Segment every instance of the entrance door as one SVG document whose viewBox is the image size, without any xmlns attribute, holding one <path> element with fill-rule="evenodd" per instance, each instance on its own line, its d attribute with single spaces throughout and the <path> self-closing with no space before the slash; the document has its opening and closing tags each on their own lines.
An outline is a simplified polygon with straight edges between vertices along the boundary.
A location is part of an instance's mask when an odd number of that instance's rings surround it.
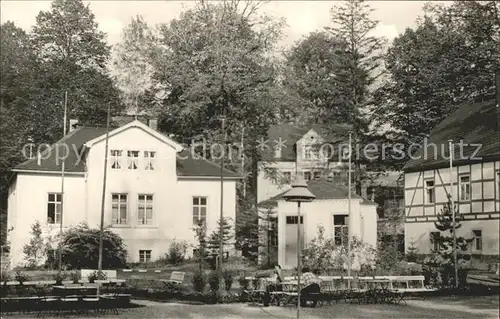
<svg viewBox="0 0 500 319">
<path fill-rule="evenodd" d="M 297 267 L 297 234 L 298 220 L 298 216 L 286 216 L 285 241 L 285 265 L 290 266 Z M 303 215 L 300 219 L 301 244 L 303 250 L 305 241 L 304 238 L 304 230 Z"/>
</svg>

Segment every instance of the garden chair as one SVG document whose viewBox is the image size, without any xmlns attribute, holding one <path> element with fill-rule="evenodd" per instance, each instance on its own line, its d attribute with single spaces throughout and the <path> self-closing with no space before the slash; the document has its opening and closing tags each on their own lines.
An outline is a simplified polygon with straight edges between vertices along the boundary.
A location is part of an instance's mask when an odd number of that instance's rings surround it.
<svg viewBox="0 0 500 319">
<path fill-rule="evenodd" d="M 172 285 L 177 286 L 177 285 L 181 285 L 183 283 L 185 275 L 185 272 L 173 271 L 171 274 L 170 279 L 159 281 L 163 283 L 163 289 L 166 289 L 172 287 Z"/>
<path fill-rule="evenodd" d="M 248 290 L 244 291 L 249 295 L 250 302 L 254 305 L 261 302 L 263 299 L 264 294 L 267 292 L 267 283 L 265 279 L 266 278 L 256 278 L 252 279 L 252 285 L 253 287 Z"/>
<path fill-rule="evenodd" d="M 321 291 L 321 295 L 320 300 L 321 298 L 320 306 L 324 302 L 329 304 L 330 306 L 335 298 L 335 291 L 334 280 L 322 280 L 321 284 L 320 285 Z"/>
</svg>

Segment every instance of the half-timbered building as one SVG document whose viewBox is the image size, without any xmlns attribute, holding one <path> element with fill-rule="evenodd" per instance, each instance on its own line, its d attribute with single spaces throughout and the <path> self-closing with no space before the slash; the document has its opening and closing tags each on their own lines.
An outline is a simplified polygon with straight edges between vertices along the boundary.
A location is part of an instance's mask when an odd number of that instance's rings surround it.
<svg viewBox="0 0 500 319">
<path fill-rule="evenodd" d="M 477 263 L 479 259 L 488 263 L 498 263 L 499 249 L 500 194 L 500 110 L 496 101 L 491 101 L 472 105 L 464 105 L 435 127 L 430 136 L 423 144 L 417 155 L 405 165 L 405 247 L 415 246 L 420 254 L 427 254 L 437 247 L 434 238 L 441 235 L 436 229 L 434 223 L 448 200 L 449 195 L 453 194 L 454 203 L 464 218 L 456 235 L 472 239 L 468 249 Z M 450 165 L 449 140 L 452 140 L 452 160 Z"/>
</svg>

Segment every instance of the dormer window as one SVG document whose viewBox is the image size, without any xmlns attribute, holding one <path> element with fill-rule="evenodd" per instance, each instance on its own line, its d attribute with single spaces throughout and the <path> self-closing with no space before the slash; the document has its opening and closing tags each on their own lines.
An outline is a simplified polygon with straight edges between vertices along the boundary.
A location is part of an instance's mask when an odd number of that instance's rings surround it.
<svg viewBox="0 0 500 319">
<path fill-rule="evenodd" d="M 128 165 L 128 169 L 131 170 L 137 170 L 138 168 L 139 151 L 135 151 L 131 150 L 133 151 L 127 151 Z"/>
<path fill-rule="evenodd" d="M 145 151 L 144 154 L 145 166 L 145 170 L 150 170 L 150 171 L 154 170 L 155 164 L 156 152 L 152 151 Z"/>
<path fill-rule="evenodd" d="M 304 171 L 303 173 L 303 177 L 306 181 L 310 181 L 312 177 L 312 175 L 310 171 Z"/>
</svg>

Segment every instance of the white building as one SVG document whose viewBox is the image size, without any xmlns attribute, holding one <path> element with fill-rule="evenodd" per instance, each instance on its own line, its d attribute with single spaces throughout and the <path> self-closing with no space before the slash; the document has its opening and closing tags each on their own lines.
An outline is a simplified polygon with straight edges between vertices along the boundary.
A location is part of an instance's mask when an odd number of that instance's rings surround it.
<svg viewBox="0 0 500 319">
<path fill-rule="evenodd" d="M 190 150 L 183 150 L 182 146 L 164 135 L 139 121 L 134 121 L 110 131 L 104 214 L 104 223 L 123 238 L 128 252 L 128 260 L 134 262 L 153 261 L 164 255 L 173 240 L 195 244 L 193 227 L 200 220 L 205 220 L 209 234 L 215 228 L 220 215 L 221 196 L 220 177 L 220 167 L 206 160 L 192 155 Z M 85 222 L 91 227 L 99 227 L 103 186 L 106 129 L 102 128 L 80 127 L 72 131 L 57 143 L 39 155 L 15 167 L 15 175 L 10 183 L 8 203 L 8 227 L 13 229 L 8 236 L 10 243 L 11 267 L 24 263 L 23 246 L 29 241 L 31 225 L 37 220 L 41 223 L 46 235 L 56 235 L 59 231 L 61 220 L 64 228 Z M 224 216 L 235 220 L 236 202 L 236 184 L 239 178 L 235 173 L 224 170 Z M 65 162 L 64 187 L 64 199 L 61 195 L 62 186 L 61 167 L 66 148 L 68 152 Z"/>
<path fill-rule="evenodd" d="M 264 154 L 264 162 L 260 163 L 261 168 L 257 181 L 257 196 L 262 217 L 259 221 L 263 229 L 269 228 L 270 232 L 262 231 L 261 240 L 267 243 L 267 247 L 260 247 L 261 262 L 279 263 L 283 267 L 290 268 L 296 266 L 297 237 L 297 204 L 287 203 L 280 196 L 290 188 L 292 179 L 298 174 L 302 174 L 311 190 L 317 197 L 314 202 L 303 204 L 304 218 L 304 239 L 306 244 L 317 235 L 318 226 L 323 226 L 327 235 L 339 239 L 340 231 L 347 231 L 347 227 L 351 227 L 351 236 L 355 236 L 374 248 L 377 240 L 377 221 L 376 204 L 353 194 L 352 201 L 351 218 L 347 218 L 348 210 L 348 194 L 346 185 L 348 181 L 348 170 L 346 164 L 348 147 L 345 127 L 341 126 L 325 129 L 323 125 L 299 126 L 283 124 L 271 127 L 268 134 L 269 151 Z M 328 132 L 338 130 L 338 135 Z"/>
<path fill-rule="evenodd" d="M 271 127 L 268 132 L 268 139 L 266 144 L 269 148 L 263 152 L 263 160 L 260 164 L 260 169 L 257 181 L 257 201 L 262 202 L 282 192 L 290 187 L 292 178 L 298 173 L 303 174 L 303 178 L 307 181 L 315 179 L 327 179 L 337 184 L 347 184 L 347 171 L 345 163 L 345 152 L 348 150 L 347 128 L 331 126 L 330 130 L 335 130 L 339 132 L 337 136 L 329 131 L 322 125 L 312 125 L 300 126 L 288 124 L 280 124 Z M 275 172 L 274 177 L 268 172 Z"/>
<path fill-rule="evenodd" d="M 410 246 L 415 246 L 420 254 L 428 254 L 437 249 L 439 245 L 432 239 L 442 234 L 435 228 L 434 223 L 448 199 L 452 192 L 455 205 L 463 215 L 464 220 L 456 235 L 472 240 L 468 248 L 473 257 L 473 268 L 482 263 L 494 264 L 498 262 L 499 250 L 500 188 L 500 107 L 493 101 L 480 104 L 462 106 L 435 128 L 423 150 L 405 166 L 405 241 L 406 250 Z M 448 142 L 451 138 L 454 144 L 453 165 L 450 173 Z"/>
<path fill-rule="evenodd" d="M 326 236 L 334 239 L 336 245 L 346 245 L 347 236 L 350 228 L 350 238 L 355 237 L 375 249 L 377 240 L 377 221 L 376 204 L 362 198 L 356 194 L 352 194 L 351 205 L 351 216 L 348 215 L 348 194 L 347 189 L 341 186 L 336 186 L 330 182 L 318 180 L 308 181 L 308 188 L 316 197 L 314 201 L 301 204 L 301 232 L 304 246 L 318 235 L 318 227 L 323 226 Z M 286 202 L 282 197 L 285 192 L 263 202 L 261 206 L 270 207 L 274 206 L 274 211 L 277 218 L 278 238 L 278 263 L 285 268 L 292 268 L 297 266 L 297 228 L 299 223 L 297 213 L 297 202 Z"/>
</svg>

